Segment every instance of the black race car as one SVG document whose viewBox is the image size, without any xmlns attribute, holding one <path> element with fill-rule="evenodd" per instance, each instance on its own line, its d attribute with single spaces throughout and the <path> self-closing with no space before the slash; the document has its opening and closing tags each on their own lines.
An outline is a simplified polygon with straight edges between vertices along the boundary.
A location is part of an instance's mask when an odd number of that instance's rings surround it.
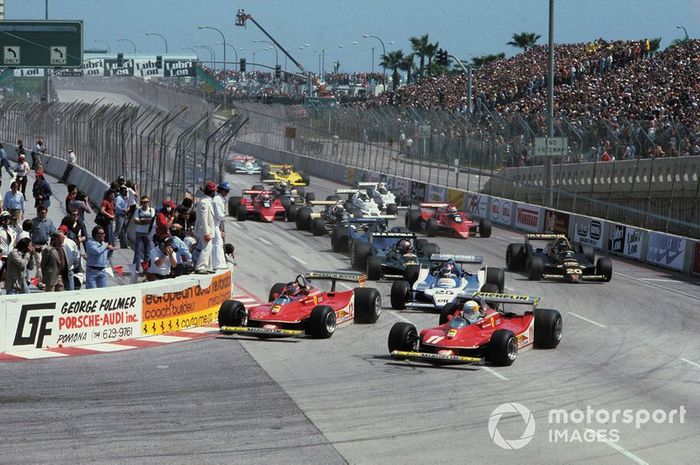
<svg viewBox="0 0 700 465">
<path fill-rule="evenodd" d="M 525 244 L 515 243 L 508 246 L 506 254 L 506 263 L 508 271 L 526 271 L 530 280 L 552 279 L 573 282 L 589 281 L 610 282 L 612 275 L 612 263 L 610 259 L 605 257 L 599 257 L 596 261 L 593 248 L 579 245 L 575 249 L 564 234 L 525 234 Z M 532 244 L 533 241 L 547 241 L 547 244 L 540 248 Z"/>
</svg>

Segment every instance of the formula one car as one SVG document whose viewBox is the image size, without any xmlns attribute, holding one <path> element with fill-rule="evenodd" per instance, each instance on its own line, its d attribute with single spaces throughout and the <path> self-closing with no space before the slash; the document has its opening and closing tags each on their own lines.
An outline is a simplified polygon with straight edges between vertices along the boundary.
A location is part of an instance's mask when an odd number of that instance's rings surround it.
<svg viewBox="0 0 700 465">
<path fill-rule="evenodd" d="M 356 243 L 351 251 L 351 265 L 357 269 L 366 269 L 369 280 L 378 280 L 386 276 L 401 277 L 412 285 L 418 277 L 421 266 L 430 267 L 430 257 L 434 254 L 440 254 L 439 245 L 416 239 L 415 233 L 395 232 L 378 232 L 371 234 L 369 243 Z"/>
<path fill-rule="evenodd" d="M 509 366 L 515 361 L 519 353 L 534 347 L 541 348 L 556 348 L 561 340 L 562 320 L 560 313 L 556 310 L 536 308 L 540 298 L 518 295 L 509 295 L 493 293 L 478 293 L 469 297 L 461 298 L 445 306 L 441 315 L 439 326 L 422 330 L 419 335 L 414 324 L 403 322 L 395 323 L 389 332 L 388 345 L 390 354 L 394 358 L 437 364 L 480 364 L 484 362 L 502 366 Z M 503 306 L 512 304 L 521 305 L 531 305 L 532 309 L 520 314 L 505 311 Z"/>
<path fill-rule="evenodd" d="M 369 217 L 375 217 L 383 215 L 382 211 L 377 203 L 370 197 L 365 188 L 336 189 L 336 196 L 330 196 L 334 200 L 341 200 L 341 195 L 347 195 L 347 200 L 344 201 L 344 205 L 345 209 L 352 213 L 354 217 L 358 218 Z"/>
<path fill-rule="evenodd" d="M 287 213 L 287 221 L 296 221 L 298 209 L 306 205 L 307 202 L 315 200 L 315 196 L 314 192 L 306 192 L 303 186 L 295 186 L 291 187 L 286 181 L 264 180 L 264 184 L 271 184 L 269 190 L 272 195 L 281 202 Z M 261 186 L 253 186 L 256 187 L 263 187 Z"/>
<path fill-rule="evenodd" d="M 310 185 L 310 177 L 301 172 L 295 171 L 292 165 L 262 164 L 260 177 L 261 181 L 268 180 L 285 181 L 292 186 L 306 186 Z"/>
<path fill-rule="evenodd" d="M 429 258 L 434 265 L 430 268 L 421 268 L 418 278 L 413 285 L 404 280 L 395 281 L 392 286 L 391 293 L 391 304 L 393 309 L 417 308 L 435 310 L 440 310 L 447 304 L 455 300 L 458 296 L 480 292 L 502 293 L 505 285 L 505 275 L 502 269 L 494 267 L 484 267 L 472 274 L 459 265 L 464 264 L 482 264 L 483 258 L 479 256 L 451 255 L 442 255 L 434 254 Z"/>
<path fill-rule="evenodd" d="M 243 197 L 235 196 L 230 197 L 228 203 L 229 215 L 237 217 L 238 221 L 244 221 L 250 217 L 261 220 L 265 222 L 271 222 L 277 219 L 284 219 L 287 213 L 280 200 L 274 198 L 270 191 L 265 190 L 262 185 L 254 185 L 252 189 L 242 191 Z"/>
<path fill-rule="evenodd" d="M 370 234 L 376 232 L 385 232 L 388 228 L 388 223 L 387 218 L 381 217 L 373 217 L 369 218 L 351 218 L 336 225 L 331 233 L 331 244 L 333 252 L 345 252 L 349 251 L 354 243 L 359 242 L 369 243 Z"/>
<path fill-rule="evenodd" d="M 381 211 L 387 214 L 392 214 L 394 215 L 398 213 L 398 203 L 395 195 L 387 189 L 385 183 L 381 182 L 358 182 L 358 188 L 366 188 L 368 194 L 378 206 Z"/>
<path fill-rule="evenodd" d="M 405 224 L 411 231 L 418 232 L 424 229 L 429 238 L 439 234 L 455 236 L 463 238 L 467 238 L 478 233 L 482 237 L 486 238 L 491 236 L 492 225 L 491 221 L 487 219 L 481 219 L 477 221 L 473 221 L 464 213 L 458 211 L 455 205 L 448 203 L 421 203 L 416 207 L 411 207 L 406 213 L 405 220 Z"/>
<path fill-rule="evenodd" d="M 292 337 L 306 335 L 316 338 L 330 338 L 337 328 L 353 321 L 360 323 L 375 323 L 381 314 L 381 295 L 376 289 L 364 287 L 366 276 L 355 272 L 311 271 L 303 275 L 298 275 L 295 280 L 289 283 L 277 283 L 270 290 L 268 303 L 255 306 L 247 310 L 241 302 L 233 300 L 226 301 L 220 306 L 218 319 L 221 332 L 229 334 L 243 334 L 258 337 Z M 336 281 L 356 282 L 359 287 L 348 290 L 336 290 Z M 332 281 L 328 292 L 312 286 L 311 282 L 321 280 Z"/>
<path fill-rule="evenodd" d="M 341 202 L 330 200 L 324 201 L 309 201 L 306 206 L 302 207 L 297 210 L 296 223 L 297 230 L 306 230 L 311 231 L 314 235 L 319 236 L 331 231 L 336 225 L 347 221 L 352 215 L 346 211 Z M 322 206 L 325 208 L 321 211 L 313 211 L 313 206 Z"/>
<path fill-rule="evenodd" d="M 259 161 L 251 156 L 239 155 L 235 155 L 225 163 L 225 168 L 228 173 L 237 174 L 257 174 L 261 173 L 261 167 Z"/>
<path fill-rule="evenodd" d="M 612 263 L 609 258 L 601 257 L 596 260 L 593 248 L 579 245 L 575 250 L 565 235 L 534 233 L 525 235 L 525 244 L 516 243 L 508 245 L 506 253 L 506 264 L 509 271 L 526 270 L 529 280 L 551 279 L 572 282 L 590 281 L 609 282 L 612 277 Z M 532 241 L 548 241 L 544 247 L 538 247 L 531 245 Z"/>
</svg>

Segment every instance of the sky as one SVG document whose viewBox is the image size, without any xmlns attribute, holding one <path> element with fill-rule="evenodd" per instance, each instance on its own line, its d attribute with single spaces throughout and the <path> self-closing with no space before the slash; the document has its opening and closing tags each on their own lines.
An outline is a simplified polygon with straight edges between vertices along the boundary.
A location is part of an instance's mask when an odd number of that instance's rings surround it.
<svg viewBox="0 0 700 465">
<path fill-rule="evenodd" d="M 108 41 L 113 55 L 118 52 L 131 53 L 132 44 L 117 39 L 131 39 L 141 54 L 164 54 L 164 41 L 156 36 L 145 36 L 146 31 L 166 36 L 170 55 L 193 55 L 187 48 L 202 45 L 211 46 L 218 60 L 224 60 L 220 34 L 213 30 L 197 30 L 198 24 L 220 28 L 239 57 L 255 62 L 274 66 L 276 53 L 266 44 L 252 41 L 269 39 L 251 22 L 244 28 L 235 26 L 235 12 L 242 7 L 293 56 L 311 71 L 318 71 L 320 60 L 328 72 L 334 61 L 340 61 L 340 72 L 371 71 L 374 47 L 374 70 L 378 71 L 382 45 L 374 38 L 362 38 L 363 34 L 379 36 L 388 52 L 396 50 L 410 51 L 410 37 L 428 34 L 431 42 L 437 42 L 452 55 L 468 61 L 474 56 L 504 52 L 509 57 L 519 52 L 506 44 L 516 32 L 534 32 L 542 36 L 538 43 L 547 44 L 549 0 L 216 0 L 5 0 L 6 19 L 44 19 L 47 1 L 49 19 L 83 19 L 85 48 L 107 48 L 102 41 Z M 662 37 L 661 48 L 685 34 L 676 25 L 685 26 L 691 38 L 700 36 L 700 0 L 555 0 L 555 43 L 587 42 L 598 38 L 627 40 Z M 279 64 L 292 71 L 295 66 L 279 52 Z M 200 60 L 210 60 L 210 52 L 196 47 Z M 232 61 L 233 50 L 227 47 L 227 61 Z"/>
</svg>

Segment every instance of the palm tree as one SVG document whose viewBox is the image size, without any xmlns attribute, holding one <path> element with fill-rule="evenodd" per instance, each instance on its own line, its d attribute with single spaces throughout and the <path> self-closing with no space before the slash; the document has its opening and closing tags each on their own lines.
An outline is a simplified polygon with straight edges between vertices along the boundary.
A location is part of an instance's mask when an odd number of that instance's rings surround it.
<svg viewBox="0 0 700 465">
<path fill-rule="evenodd" d="M 524 52 L 533 47 L 534 47 L 538 39 L 541 38 L 541 35 L 534 33 L 523 32 L 519 34 L 514 33 L 512 37 L 512 41 L 507 42 L 507 44 L 515 47 L 523 49 Z"/>
<path fill-rule="evenodd" d="M 414 56 L 413 52 L 408 54 L 403 56 L 402 60 L 398 67 L 401 71 L 406 71 L 407 75 L 406 83 L 411 83 L 412 73 L 416 69 L 414 61 Z"/>
<path fill-rule="evenodd" d="M 497 54 L 488 54 L 480 56 L 474 57 L 472 59 L 472 63 L 474 67 L 478 67 L 492 62 L 500 60 L 505 58 L 505 53 L 501 53 Z"/>
<path fill-rule="evenodd" d="M 429 43 L 428 44 L 425 49 L 425 53 L 428 60 L 428 66 L 427 64 L 429 74 L 433 74 L 432 71 L 433 59 L 435 58 L 437 50 L 438 50 L 439 42 L 437 42 L 433 44 Z"/>
<path fill-rule="evenodd" d="M 400 81 L 400 75 L 398 69 L 401 65 L 405 58 L 401 49 L 396 51 L 390 52 L 385 55 L 381 55 L 380 67 L 381 66 L 386 69 L 393 69 L 392 76 L 393 89 L 395 90 L 399 87 Z"/>
<path fill-rule="evenodd" d="M 429 34 L 425 34 L 419 37 L 413 37 L 409 38 L 411 45 L 412 49 L 416 55 L 420 57 L 420 61 L 419 68 L 418 72 L 420 76 L 423 76 L 425 64 L 426 49 L 431 45 L 429 41 Z"/>
</svg>

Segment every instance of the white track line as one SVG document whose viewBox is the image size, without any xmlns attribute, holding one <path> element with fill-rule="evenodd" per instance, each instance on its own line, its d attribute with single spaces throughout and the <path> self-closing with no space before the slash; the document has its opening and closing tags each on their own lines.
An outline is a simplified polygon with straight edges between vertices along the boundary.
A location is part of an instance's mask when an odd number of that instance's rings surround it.
<svg viewBox="0 0 700 465">
<path fill-rule="evenodd" d="M 675 294 L 679 294 L 696 300 L 700 299 L 700 297 L 695 295 L 690 294 L 679 290 L 677 290 L 657 284 L 650 282 L 645 281 L 641 281 L 642 283 L 647 285 L 653 287 L 665 290 L 671 292 Z M 640 278 L 635 277 L 615 271 L 614 273 L 632 280 L 640 283 Z M 684 281 L 679 281 L 680 284 Z"/>
<path fill-rule="evenodd" d="M 693 362 L 684 358 L 680 358 L 681 361 L 685 362 L 694 366 L 700 368 L 700 364 Z"/>
<path fill-rule="evenodd" d="M 640 465 L 649 465 L 649 463 L 645 461 L 631 452 L 625 449 L 616 443 L 606 439 L 601 439 L 601 441 L 607 445 L 620 453 L 626 457 Z M 595 431 L 589 429 L 586 431 L 591 431 L 590 435 L 591 434 L 595 434 Z"/>
<path fill-rule="evenodd" d="M 306 264 L 308 263 L 292 255 L 288 255 L 290 258 L 304 265 L 308 265 Z"/>
<path fill-rule="evenodd" d="M 64 357 L 68 355 L 66 354 L 56 352 L 52 352 L 47 350 L 38 349 L 36 350 L 24 350 L 8 351 L 4 353 L 12 356 L 19 357 L 26 359 L 40 359 L 49 358 Z"/>
<path fill-rule="evenodd" d="M 665 282 L 670 283 L 682 283 L 682 281 L 680 281 L 672 279 L 664 278 L 639 278 L 640 280 L 645 281 Z"/>
<path fill-rule="evenodd" d="M 567 312 L 567 313 L 575 317 L 592 324 L 602 328 L 607 328 L 607 326 L 589 319 L 573 312 Z"/>
<path fill-rule="evenodd" d="M 260 241 L 268 245 L 272 245 L 272 243 L 261 237 L 262 238 L 259 238 Z"/>
<path fill-rule="evenodd" d="M 494 376 L 504 381 L 509 381 L 509 379 L 487 366 L 480 366 L 480 368 Z M 411 324 L 416 324 L 394 311 L 393 311 L 388 312 L 393 315 L 398 319 Z"/>
</svg>

